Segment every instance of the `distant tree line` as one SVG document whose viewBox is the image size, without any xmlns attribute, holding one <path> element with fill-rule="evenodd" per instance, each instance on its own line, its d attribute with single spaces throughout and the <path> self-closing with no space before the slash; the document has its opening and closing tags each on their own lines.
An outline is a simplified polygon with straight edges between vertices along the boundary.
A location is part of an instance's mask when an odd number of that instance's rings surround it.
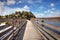
<svg viewBox="0 0 60 40">
<path fill-rule="evenodd" d="M 18 13 L 16 10 L 16 12 L 9 15 L 1 16 L 0 17 L 1 18 L 18 18 L 27 19 L 36 18 L 33 14 L 32 12 L 22 11 L 23 12 L 18 11 Z"/>
</svg>

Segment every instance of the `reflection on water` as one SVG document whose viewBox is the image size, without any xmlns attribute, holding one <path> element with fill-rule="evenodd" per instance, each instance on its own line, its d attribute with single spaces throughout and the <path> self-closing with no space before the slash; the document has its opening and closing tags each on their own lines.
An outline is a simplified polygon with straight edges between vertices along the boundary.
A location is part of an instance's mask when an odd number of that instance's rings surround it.
<svg viewBox="0 0 60 40">
<path fill-rule="evenodd" d="M 56 22 L 44 20 L 45 23 L 54 25 L 60 27 L 60 22 Z"/>
<path fill-rule="evenodd" d="M 60 27 L 60 22 L 56 22 L 45 20 L 43 21 L 48 24 L 52 24 L 52 25 Z M 42 22 L 40 21 L 42 20 L 38 20 L 38 23 Z"/>
<path fill-rule="evenodd" d="M 59 22 L 47 21 L 49 20 L 44 20 L 44 22 L 48 24 L 52 24 L 52 25 L 60 27 L 60 23 Z M 54 32 L 55 32 L 55 33 L 60 35 L 60 32 L 56 30 L 46 26 L 43 27 L 45 28 Z M 41 24 L 39 23 L 43 20 L 38 20 L 39 25 Z"/>
<path fill-rule="evenodd" d="M 54 29 L 50 28 L 46 26 L 43 27 L 46 28 L 58 34 L 60 34 L 60 32 Z"/>
</svg>

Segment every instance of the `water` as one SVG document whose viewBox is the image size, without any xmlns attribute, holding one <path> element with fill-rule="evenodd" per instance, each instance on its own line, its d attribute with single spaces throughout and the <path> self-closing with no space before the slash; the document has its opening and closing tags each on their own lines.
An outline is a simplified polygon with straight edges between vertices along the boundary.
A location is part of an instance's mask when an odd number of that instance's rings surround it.
<svg viewBox="0 0 60 40">
<path fill-rule="evenodd" d="M 58 27 L 60 27 L 60 22 L 53 22 L 53 21 L 44 20 L 45 23 L 50 24 Z M 60 35 L 60 32 L 54 29 L 50 28 L 50 27 L 44 26 L 44 28 L 48 29 L 48 30 L 50 30 L 56 33 L 55 33 Z M 38 23 L 40 23 L 42 20 L 38 20 Z M 40 24 L 39 24 L 40 25 Z"/>
<path fill-rule="evenodd" d="M 60 35 L 60 32 L 54 29 L 50 28 L 46 26 L 43 27 L 45 28 L 54 32 L 55 32 L 55 33 Z"/>
<path fill-rule="evenodd" d="M 56 22 L 45 20 L 44 21 L 45 23 L 50 24 L 55 26 L 60 27 L 60 22 Z M 43 20 L 38 20 L 38 24 L 39 23 Z"/>
<path fill-rule="evenodd" d="M 56 22 L 44 20 L 45 23 L 54 25 L 55 26 L 60 27 L 60 22 Z"/>
</svg>

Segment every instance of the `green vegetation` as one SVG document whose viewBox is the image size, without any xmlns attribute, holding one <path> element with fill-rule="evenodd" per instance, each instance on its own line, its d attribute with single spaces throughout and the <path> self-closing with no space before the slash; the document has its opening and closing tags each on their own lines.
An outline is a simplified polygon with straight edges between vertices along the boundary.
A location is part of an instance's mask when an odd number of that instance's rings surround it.
<svg viewBox="0 0 60 40">
<path fill-rule="evenodd" d="M 9 15 L 1 16 L 0 17 L 1 18 L 19 18 L 26 19 L 35 18 L 35 17 L 32 12 L 23 11 L 21 12 L 19 11 L 18 13 L 16 10 L 16 12 Z"/>
</svg>

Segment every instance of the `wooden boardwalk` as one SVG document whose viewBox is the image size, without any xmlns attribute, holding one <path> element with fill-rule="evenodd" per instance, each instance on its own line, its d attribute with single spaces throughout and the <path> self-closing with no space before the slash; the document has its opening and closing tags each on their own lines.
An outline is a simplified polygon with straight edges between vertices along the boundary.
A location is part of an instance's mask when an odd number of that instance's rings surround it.
<svg viewBox="0 0 60 40">
<path fill-rule="evenodd" d="M 20 19 L 16 20 L 5 21 L 5 22 L 9 22 L 9 24 L 4 24 L 2 25 L 2 24 L 0 24 L 0 40 L 60 40 L 60 21 L 59 21 L 60 19 L 56 19 L 55 17 L 54 19 L 50 19 L 49 17 L 48 19 L 45 18 L 45 19 L 36 19 L 36 18 L 35 19 L 33 18 L 30 21 L 25 19 L 25 20 L 22 20 L 20 21 Z M 10 22 L 11 21 L 11 23 Z M 15 28 L 15 27 L 17 27 Z M 56 19 L 56 20 L 55 19 Z M 3 22 L 4 22 L 4 21 Z M 2 23 L 2 22 L 1 22 Z M 15 26 L 15 27 L 14 26 Z"/>
<path fill-rule="evenodd" d="M 27 20 L 27 23 L 24 35 L 23 40 L 43 40 L 42 36 L 40 34 L 37 30 L 34 29 L 36 29 L 32 23 L 31 21 Z"/>
</svg>

